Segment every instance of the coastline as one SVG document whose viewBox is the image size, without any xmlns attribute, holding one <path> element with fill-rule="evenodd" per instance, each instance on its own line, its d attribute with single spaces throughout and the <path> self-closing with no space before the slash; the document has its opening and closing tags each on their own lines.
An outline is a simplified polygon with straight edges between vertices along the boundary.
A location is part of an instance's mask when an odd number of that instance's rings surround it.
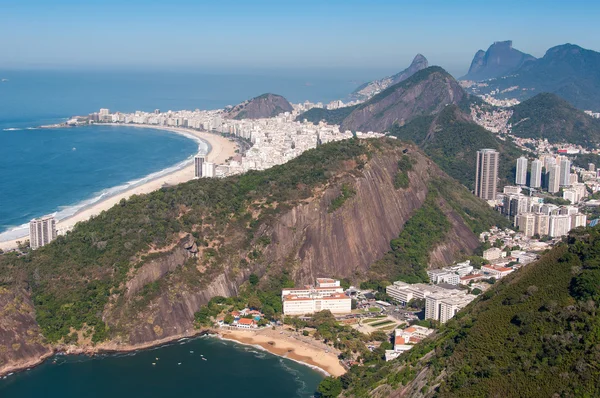
<svg viewBox="0 0 600 398">
<path fill-rule="evenodd" d="M 194 163 L 188 159 L 175 165 L 183 163 L 183 167 L 174 170 L 139 184 L 135 184 L 131 187 L 125 190 L 109 196 L 87 206 L 82 207 L 72 215 L 57 221 L 57 231 L 65 231 L 72 229 L 78 222 L 87 220 L 109 209 L 123 199 L 127 199 L 133 195 L 146 194 L 157 190 L 166 185 L 176 185 L 194 179 Z M 147 128 L 168 131 L 185 136 L 196 141 L 204 141 L 208 146 L 207 160 L 216 164 L 224 164 L 229 158 L 234 156 L 237 144 L 222 136 L 206 132 L 202 132 L 190 129 L 166 126 L 147 125 L 139 124 L 103 123 L 102 125 L 122 126 L 140 128 Z M 27 239 L 27 234 L 17 238 L 0 242 L 0 249 L 5 251 L 17 248 L 17 241 L 23 241 Z M 152 174 L 141 178 L 141 180 L 152 176 Z"/>
<path fill-rule="evenodd" d="M 111 342 L 104 343 L 94 347 L 85 347 L 67 346 L 49 347 L 50 351 L 36 358 L 0 367 L 0 377 L 28 370 L 41 364 L 50 358 L 58 354 L 71 355 L 87 355 L 91 357 L 99 354 L 124 353 L 149 349 L 169 344 L 182 339 L 192 339 L 202 336 L 208 336 L 237 344 L 254 347 L 268 352 L 276 356 L 288 359 L 313 369 L 327 376 L 342 376 L 347 370 L 341 365 L 335 352 L 331 351 L 330 347 L 323 349 L 324 345 L 316 340 L 309 343 L 300 340 L 292 336 L 293 332 L 285 331 L 280 335 L 281 329 L 272 330 L 268 328 L 259 330 L 226 330 L 210 328 L 171 336 L 158 340 L 135 345 L 122 345 Z"/>
</svg>

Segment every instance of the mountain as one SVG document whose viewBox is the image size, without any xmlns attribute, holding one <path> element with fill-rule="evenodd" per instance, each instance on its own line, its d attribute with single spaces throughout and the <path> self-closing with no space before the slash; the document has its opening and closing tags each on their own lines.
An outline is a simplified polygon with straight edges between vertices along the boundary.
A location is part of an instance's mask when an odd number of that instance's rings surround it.
<svg viewBox="0 0 600 398">
<path fill-rule="evenodd" d="M 407 79 L 419 71 L 425 69 L 429 66 L 428 61 L 423 55 L 417 54 L 408 68 L 394 75 L 370 82 L 368 82 L 360 86 L 354 91 L 351 93 L 351 97 L 358 99 L 365 100 L 393 85 L 401 82 Z"/>
<path fill-rule="evenodd" d="M 483 94 L 498 90 L 497 98 L 513 98 L 524 100 L 532 97 L 539 93 L 548 92 L 556 94 L 563 98 L 579 109 L 584 110 L 600 111 L 600 53 L 571 44 L 564 44 L 549 49 L 543 58 L 527 62 L 510 74 L 487 82 L 487 87 L 477 87 L 478 93 Z"/>
<path fill-rule="evenodd" d="M 483 148 L 492 148 L 500 151 L 499 179 L 502 185 L 507 185 L 514 177 L 514 168 L 517 158 L 523 154 L 512 142 L 499 140 L 496 136 L 482 127 L 474 123 L 469 115 L 456 105 L 449 105 L 436 115 L 419 117 L 404 126 L 395 126 L 390 130 L 390 134 L 402 140 L 408 140 L 414 142 L 422 148 L 441 169 L 470 189 L 474 189 L 474 181 L 476 158 L 476 152 Z"/>
<path fill-rule="evenodd" d="M 344 119 L 341 125 L 341 130 L 385 132 L 395 124 L 402 125 L 419 116 L 430 115 L 438 113 L 448 104 L 458 104 L 468 96 L 456 80 L 442 68 L 435 66 L 421 70 L 406 80 L 390 87 L 361 104 Z"/>
<path fill-rule="evenodd" d="M 344 397 L 563 397 L 600 397 L 599 377 L 600 317 L 597 306 L 600 299 L 600 271 L 598 267 L 600 240 L 600 230 L 595 227 L 572 231 L 566 242 L 553 249 L 539 260 L 504 278 L 459 313 L 438 331 L 434 337 L 425 340 L 395 360 L 367 366 L 356 366 L 340 379 Z"/>
<path fill-rule="evenodd" d="M 503 41 L 495 42 L 489 47 L 487 51 L 478 50 L 474 57 L 467 74 L 460 79 L 467 80 L 480 81 L 503 76 L 509 75 L 527 62 L 537 59 L 530 55 L 517 50 L 512 47 L 512 41 Z"/>
<path fill-rule="evenodd" d="M 292 112 L 294 107 L 283 97 L 279 95 L 267 93 L 241 103 L 235 106 L 227 112 L 229 118 L 238 120 L 243 119 L 256 119 L 273 117 L 285 112 Z"/>
<path fill-rule="evenodd" d="M 547 138 L 550 143 L 568 142 L 588 147 L 595 147 L 600 141 L 600 119 L 596 119 L 575 108 L 557 95 L 549 93 L 541 93 L 511 108 L 513 112 L 509 122 L 512 126 L 512 134 L 524 138 Z"/>
<path fill-rule="evenodd" d="M 9 253 L 0 256 L 0 358 L 0 373 L 21 366 L 30 366 L 46 355 L 74 344 L 81 350 L 136 348 L 176 338 L 194 330 L 194 321 L 198 311 L 216 296 L 237 296 L 241 303 L 258 296 L 262 306 L 273 314 L 281 314 L 281 287 L 313 283 L 315 277 L 327 276 L 350 279 L 354 284 L 373 277 L 422 278 L 426 267 L 444 265 L 458 256 L 471 252 L 479 245 L 478 232 L 505 221 L 500 215 L 443 172 L 416 147 L 393 139 L 383 138 L 375 140 L 346 140 L 322 145 L 281 166 L 220 179 L 200 179 L 125 200 L 94 218 L 76 225 L 74 229 L 46 246 L 22 256 Z M 371 270 L 371 265 L 387 256 L 391 249 L 390 242 L 401 236 L 408 244 L 397 257 Z M 254 293 L 248 289 L 250 274 L 261 291 Z M 419 251 L 417 257 L 406 257 L 410 249 Z M 429 214 L 435 214 L 437 222 L 432 224 Z"/>
</svg>

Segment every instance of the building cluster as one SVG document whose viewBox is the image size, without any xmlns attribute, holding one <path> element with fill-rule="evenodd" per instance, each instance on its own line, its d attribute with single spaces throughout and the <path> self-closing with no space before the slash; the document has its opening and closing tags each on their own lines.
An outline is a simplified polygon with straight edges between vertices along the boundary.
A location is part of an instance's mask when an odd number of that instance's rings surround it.
<svg viewBox="0 0 600 398">
<path fill-rule="evenodd" d="M 342 314 L 351 312 L 351 298 L 344 293 L 344 289 L 340 285 L 340 281 L 328 278 L 317 278 L 315 286 L 305 286 L 304 288 L 282 289 L 283 315 L 301 315 L 312 314 L 320 311 L 327 310 L 334 314 Z"/>
<path fill-rule="evenodd" d="M 247 308 L 245 308 L 239 311 L 232 311 L 231 314 L 233 318 L 233 321 L 230 326 L 241 329 L 253 329 L 258 327 L 259 323 L 264 316 L 260 311 Z M 218 319 L 218 326 L 225 326 L 225 323 L 223 319 Z"/>
<path fill-rule="evenodd" d="M 49 243 L 57 237 L 56 221 L 54 216 L 49 215 L 40 218 L 32 219 L 29 224 L 29 240 L 31 249 L 35 250 Z"/>
<path fill-rule="evenodd" d="M 294 112 L 287 112 L 272 118 L 235 120 L 227 118 L 227 114 L 222 110 L 169 111 L 164 113 L 157 109 L 153 112 L 137 111 L 133 113 L 110 113 L 110 109 L 104 109 L 85 117 L 75 117 L 66 123 L 76 125 L 90 123 L 116 123 L 187 128 L 236 136 L 252 143 L 252 147 L 242 156 L 237 156 L 227 165 L 214 166 L 214 170 L 195 174 L 205 176 L 223 176 L 241 173 L 251 170 L 262 170 L 285 163 L 306 151 L 328 142 L 352 138 L 353 134 L 349 131 L 341 132 L 338 125 L 329 125 L 325 123 L 313 124 L 306 121 L 294 121 L 300 112 L 322 104 L 314 104 L 307 102 L 295 106 Z M 357 137 L 362 138 L 380 137 L 384 134 L 369 132 L 356 132 Z M 331 109 L 345 105 L 340 100 L 327 105 Z"/>
<path fill-rule="evenodd" d="M 393 360 L 403 353 L 411 349 L 414 345 L 418 343 L 435 332 L 433 329 L 428 328 L 416 325 L 412 325 L 404 329 L 395 329 L 394 334 L 394 346 L 393 350 L 386 350 L 385 356 L 387 361 Z"/>
<path fill-rule="evenodd" d="M 391 285 L 386 287 L 386 292 L 389 296 L 403 305 L 407 304 L 414 299 L 425 299 L 425 319 L 432 319 L 444 323 L 450 319 L 461 309 L 471 302 L 476 297 L 467 292 L 467 290 L 448 284 L 441 284 L 435 285 L 419 283 L 417 284 L 410 284 L 400 281 L 396 281 Z"/>
</svg>

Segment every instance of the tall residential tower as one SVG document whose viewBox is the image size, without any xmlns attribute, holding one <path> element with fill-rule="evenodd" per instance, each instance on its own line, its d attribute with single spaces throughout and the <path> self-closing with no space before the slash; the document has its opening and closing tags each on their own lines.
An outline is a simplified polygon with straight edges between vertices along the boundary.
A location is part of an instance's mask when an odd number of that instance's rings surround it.
<svg viewBox="0 0 600 398">
<path fill-rule="evenodd" d="M 496 198 L 499 160 L 499 153 L 493 149 L 483 149 L 477 152 L 475 187 L 475 195 L 486 200 L 493 200 Z"/>
<path fill-rule="evenodd" d="M 526 185 L 527 171 L 528 161 L 526 157 L 522 156 L 517 159 L 516 170 L 515 184 L 518 185 L 522 185 L 522 186 Z"/>
<path fill-rule="evenodd" d="M 30 231 L 29 235 L 30 239 L 30 247 L 34 250 L 45 245 L 49 243 L 56 238 L 57 234 L 56 229 L 56 222 L 54 216 L 46 216 L 40 218 L 31 220 L 29 224 Z"/>
<path fill-rule="evenodd" d="M 530 187 L 533 188 L 541 188 L 542 163 L 540 160 L 536 159 L 532 162 L 531 167 Z"/>
</svg>

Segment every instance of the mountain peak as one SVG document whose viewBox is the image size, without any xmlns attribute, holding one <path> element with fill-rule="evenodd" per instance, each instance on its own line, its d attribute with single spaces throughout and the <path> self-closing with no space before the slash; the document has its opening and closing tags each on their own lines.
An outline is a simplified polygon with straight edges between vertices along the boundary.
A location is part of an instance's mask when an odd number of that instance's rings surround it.
<svg viewBox="0 0 600 398">
<path fill-rule="evenodd" d="M 461 80 L 472 80 L 479 81 L 494 78 L 508 74 L 514 71 L 528 61 L 536 58 L 513 48 L 512 40 L 505 41 L 496 41 L 489 47 L 487 51 L 478 50 L 474 57 L 468 72 Z"/>
<path fill-rule="evenodd" d="M 285 112 L 293 112 L 293 107 L 283 96 L 270 93 L 265 93 L 249 100 L 243 102 L 230 109 L 227 116 L 232 119 L 251 119 L 268 118 L 273 117 Z"/>
<path fill-rule="evenodd" d="M 393 85 L 401 82 L 409 78 L 417 72 L 426 68 L 429 66 L 428 60 L 422 54 L 418 53 L 414 58 L 408 68 L 394 75 L 386 77 L 382 79 L 372 81 L 359 86 L 350 96 L 359 99 L 366 100 Z"/>
</svg>

